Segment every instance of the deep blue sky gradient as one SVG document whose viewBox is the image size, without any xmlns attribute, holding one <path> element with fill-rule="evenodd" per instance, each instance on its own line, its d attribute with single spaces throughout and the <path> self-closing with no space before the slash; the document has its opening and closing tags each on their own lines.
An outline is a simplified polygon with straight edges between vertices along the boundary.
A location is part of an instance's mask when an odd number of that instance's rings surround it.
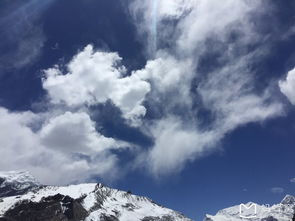
<svg viewBox="0 0 295 221">
<path fill-rule="evenodd" d="M 214 214 L 220 209 L 243 202 L 252 201 L 260 203 L 275 203 L 281 200 L 285 193 L 295 194 L 295 184 L 289 181 L 295 176 L 295 107 L 288 106 L 288 110 L 285 116 L 268 121 L 262 124 L 250 124 L 237 129 L 225 138 L 216 152 L 190 164 L 180 174 L 156 180 L 149 175 L 143 170 L 132 171 L 114 183 L 109 184 L 114 187 L 131 191 L 136 194 L 144 195 L 165 206 L 180 211 L 194 219 L 200 220 L 204 217 L 204 213 Z M 0 1 L 0 57 L 8 52 L 13 53 L 14 47 L 19 39 L 10 37 L 10 29 L 17 22 L 21 23 L 19 32 L 30 31 L 22 29 L 26 27 L 22 22 L 22 16 L 27 14 L 31 25 L 42 28 L 46 39 L 40 55 L 28 65 L 20 68 L 0 68 L 0 105 L 13 111 L 18 110 L 30 110 L 39 111 L 37 103 L 41 102 L 45 95 L 41 85 L 41 70 L 48 68 L 55 64 L 65 64 L 80 50 L 91 42 L 96 48 L 108 51 L 116 51 L 124 58 L 123 63 L 130 70 L 143 67 L 146 61 L 143 44 L 137 36 L 135 27 L 122 2 L 117 0 L 55 0 L 50 6 L 43 9 L 41 13 L 30 14 L 30 9 L 20 15 L 16 14 L 8 19 L 9 24 L 3 22 L 23 1 Z M 269 53 L 262 62 L 253 65 L 253 69 L 258 73 L 257 85 L 281 78 L 295 65 L 295 38 L 284 41 L 273 40 Z M 137 130 L 125 124 L 118 110 L 110 104 L 105 104 L 96 107 L 92 118 L 98 122 L 98 127 L 104 135 L 119 138 L 140 145 L 145 149 L 154 142 Z M 272 32 L 275 26 L 277 35 L 283 34 L 295 24 L 295 5 L 293 0 L 272 1 L 276 6 L 274 12 L 261 19 L 261 32 L 266 34 Z M 200 71 L 207 72 L 214 63 L 214 55 L 207 56 Z M 273 194 L 269 189 L 273 187 L 282 187 L 286 190 L 284 194 Z M 123 160 L 128 161 L 130 157 L 127 153 Z M 288 104 L 287 99 L 283 96 L 284 101 Z"/>
</svg>

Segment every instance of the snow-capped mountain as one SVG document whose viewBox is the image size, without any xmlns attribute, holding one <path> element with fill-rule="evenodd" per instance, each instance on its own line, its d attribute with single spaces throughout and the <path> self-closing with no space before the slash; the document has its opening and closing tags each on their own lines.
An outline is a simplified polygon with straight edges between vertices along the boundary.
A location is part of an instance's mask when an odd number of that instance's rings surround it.
<svg viewBox="0 0 295 221">
<path fill-rule="evenodd" d="M 19 195 L 24 193 L 31 189 L 40 185 L 37 181 L 29 172 L 23 171 L 12 171 L 8 172 L 0 172 L 0 197 L 4 197 L 8 196 Z"/>
<path fill-rule="evenodd" d="M 28 190 L 19 194 L 0 198 L 0 220 L 3 221 L 56 221 L 79 221 L 83 220 L 88 221 L 192 221 L 181 214 L 170 209 L 160 206 L 148 198 L 134 195 L 129 192 L 122 191 L 114 189 L 95 183 L 84 184 L 65 186 L 60 187 L 56 186 L 40 186 L 36 187 L 37 183 L 28 173 L 17 173 L 2 173 L 2 177 L 5 177 L 5 182 L 2 182 L 3 188 L 6 185 L 19 187 L 19 189 L 24 189 Z"/>
<path fill-rule="evenodd" d="M 93 183 L 64 186 L 47 186 L 39 184 L 34 177 L 27 172 L 0 172 L 0 221 L 99 221 L 192 221 L 192 220 L 173 210 L 160 206 L 148 198 L 131 194 L 130 192 L 122 191 L 110 188 L 98 183 Z M 206 215 L 204 221 L 295 221 L 295 197 L 288 195 L 280 203 L 271 206 L 248 203 L 244 205 L 242 215 L 247 218 L 241 217 L 240 205 L 235 206 L 221 210 L 215 215 Z"/>
<path fill-rule="evenodd" d="M 244 205 L 239 205 L 231 207 L 221 210 L 215 215 L 206 215 L 205 221 L 246 221 L 244 220 L 251 221 L 295 221 L 295 197 L 288 195 L 280 203 L 272 206 L 268 205 L 260 205 L 250 202 Z"/>
</svg>

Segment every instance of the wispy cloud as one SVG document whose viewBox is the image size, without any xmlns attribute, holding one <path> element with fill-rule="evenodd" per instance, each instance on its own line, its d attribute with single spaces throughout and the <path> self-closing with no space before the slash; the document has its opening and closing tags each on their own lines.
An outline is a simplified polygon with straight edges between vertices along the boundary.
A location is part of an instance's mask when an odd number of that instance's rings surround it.
<svg viewBox="0 0 295 221">
<path fill-rule="evenodd" d="M 280 187 L 274 187 L 270 189 L 271 192 L 275 194 L 280 194 L 284 193 L 285 189 L 284 191 L 284 188 Z"/>
<path fill-rule="evenodd" d="M 263 39 L 256 30 L 251 21 L 255 13 L 264 13 L 260 6 L 261 2 L 238 1 L 230 0 L 220 2 L 204 0 L 198 1 L 187 1 L 162 1 L 158 9 L 158 27 L 160 31 L 157 41 L 160 42 L 155 58 L 147 63 L 146 68 L 137 73 L 151 83 L 152 88 L 150 94 L 146 99 L 150 106 L 157 106 L 157 111 L 161 113 L 161 117 L 147 124 L 155 140 L 155 145 L 147 152 L 148 157 L 141 157 L 141 159 L 149 159 L 145 163 L 152 173 L 156 175 L 173 173 L 182 169 L 188 161 L 195 160 L 213 150 L 225 135 L 240 126 L 252 122 L 260 122 L 282 114 L 283 110 L 282 104 L 269 93 L 268 86 L 258 93 L 255 86 L 255 72 L 250 68 L 252 63 L 260 59 L 264 52 L 264 47 L 258 47 L 253 50 L 247 50 L 249 45 L 259 42 Z M 139 27 L 139 32 L 149 33 L 150 15 L 151 5 L 146 1 L 135 1 L 131 8 L 135 15 L 142 13 L 142 17 L 134 16 L 135 22 Z M 221 54 L 217 58 L 217 64 L 212 66 L 207 72 L 200 71 L 204 55 L 214 58 L 214 53 Z M 199 110 L 205 110 L 210 116 L 210 122 L 205 126 L 201 127 L 202 117 L 198 117 Z M 237 39 L 231 39 L 231 34 L 236 34 Z"/>
<path fill-rule="evenodd" d="M 36 61 L 41 53 L 47 37 L 44 35 L 42 25 L 39 20 L 43 13 L 55 0 L 38 1 L 36 0 L 30 0 L 24 2 L 16 1 L 8 5 L 12 7 L 3 7 L 0 19 L 1 38 L 3 39 L 0 43 L 0 49 L 3 55 L 0 56 L 0 67 L 2 70 L 19 69 Z"/>
</svg>

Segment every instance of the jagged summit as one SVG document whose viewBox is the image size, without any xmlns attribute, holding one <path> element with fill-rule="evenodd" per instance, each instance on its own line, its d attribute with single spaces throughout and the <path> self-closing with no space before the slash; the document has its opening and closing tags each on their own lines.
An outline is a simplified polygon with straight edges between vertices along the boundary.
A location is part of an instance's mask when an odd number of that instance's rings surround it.
<svg viewBox="0 0 295 221">
<path fill-rule="evenodd" d="M 146 197 L 134 195 L 129 192 L 119 190 L 107 187 L 100 183 L 89 183 L 76 185 L 62 186 L 49 186 L 41 185 L 30 173 L 23 171 L 13 171 L 9 172 L 0 172 L 0 221 L 29 221 L 33 220 L 44 221 L 54 220 L 55 221 L 122 221 L 192 221 L 192 220 L 177 212 L 159 205 Z M 280 203 L 272 206 L 262 205 L 257 205 L 257 211 L 250 210 L 245 214 L 254 218 L 244 219 L 240 217 L 240 205 L 235 206 L 220 210 L 216 215 L 206 215 L 204 221 L 295 221 L 295 197 L 287 194 Z M 250 202 L 244 205 L 248 207 L 255 203 Z"/>
<path fill-rule="evenodd" d="M 83 220 L 88 221 L 173 221 L 192 221 L 181 214 L 172 210 L 161 206 L 146 197 L 134 195 L 128 192 L 110 188 L 101 184 L 93 183 L 74 185 L 64 186 L 44 186 L 40 185 L 16 196 L 2 197 L 0 200 L 0 221 L 10 220 L 17 221 L 27 221 L 31 220 L 46 221 L 50 220 L 59 221 L 79 221 Z M 28 181 L 35 184 L 34 179 L 21 173 L 17 174 L 9 171 L 8 176 L 4 175 L 1 177 L 6 177 L 6 181 L 12 183 L 25 183 Z"/>
<path fill-rule="evenodd" d="M 295 197 L 291 195 L 286 195 L 281 202 L 281 204 L 293 204 L 295 207 Z"/>
</svg>

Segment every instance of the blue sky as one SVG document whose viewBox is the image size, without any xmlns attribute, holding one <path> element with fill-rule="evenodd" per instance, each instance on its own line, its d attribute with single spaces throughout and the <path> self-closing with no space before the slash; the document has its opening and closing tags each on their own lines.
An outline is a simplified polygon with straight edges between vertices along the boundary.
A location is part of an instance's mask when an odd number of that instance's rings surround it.
<svg viewBox="0 0 295 221">
<path fill-rule="evenodd" d="M 159 0 L 149 1 L 89 0 L 81 1 L 49 0 L 7 1 L 0 1 L 0 127 L 0 154 L 5 160 L 0 162 L 0 170 L 28 170 L 44 183 L 63 184 L 93 181 L 105 182 L 111 186 L 149 197 L 163 205 L 182 212 L 193 219 L 201 220 L 205 213 L 214 214 L 220 209 L 243 202 L 276 203 L 286 194 L 295 194 L 295 183 L 290 181 L 295 175 L 295 137 L 295 50 L 294 1 L 261 1 L 227 0 L 222 4 L 215 1 L 193 0 Z"/>
</svg>

